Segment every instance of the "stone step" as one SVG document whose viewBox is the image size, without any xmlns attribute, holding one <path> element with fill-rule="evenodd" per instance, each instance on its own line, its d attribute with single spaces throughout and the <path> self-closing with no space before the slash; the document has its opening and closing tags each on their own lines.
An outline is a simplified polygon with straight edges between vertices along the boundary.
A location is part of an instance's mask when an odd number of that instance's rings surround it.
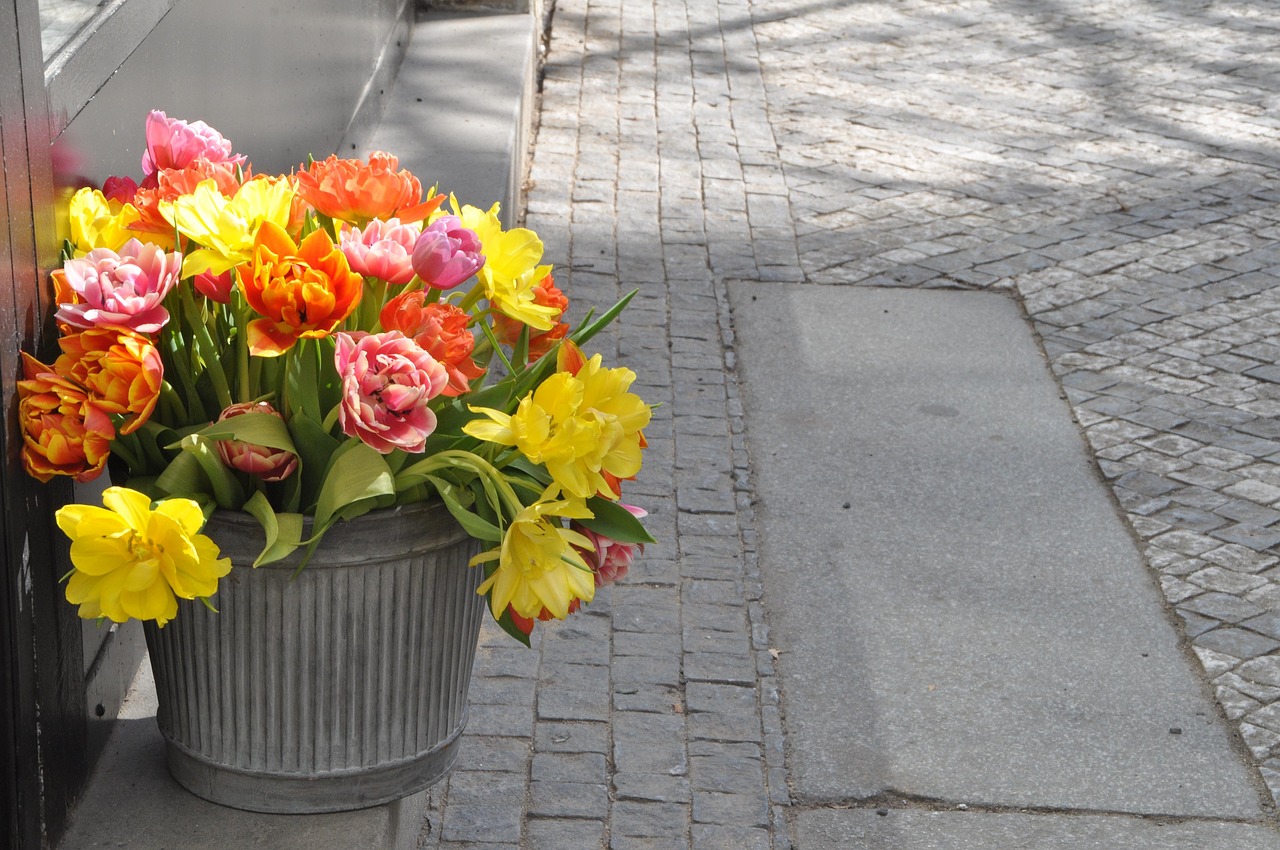
<svg viewBox="0 0 1280 850">
<path fill-rule="evenodd" d="M 500 201 L 506 227 L 516 223 L 523 197 L 522 190 L 534 108 L 539 24 L 533 14 L 495 14 L 482 11 L 429 11 L 416 22 L 413 36 L 381 121 L 365 150 L 384 150 L 399 156 L 401 166 L 419 177 L 425 187 L 438 182 L 440 191 L 455 193 L 459 201 L 486 209 Z"/>
</svg>

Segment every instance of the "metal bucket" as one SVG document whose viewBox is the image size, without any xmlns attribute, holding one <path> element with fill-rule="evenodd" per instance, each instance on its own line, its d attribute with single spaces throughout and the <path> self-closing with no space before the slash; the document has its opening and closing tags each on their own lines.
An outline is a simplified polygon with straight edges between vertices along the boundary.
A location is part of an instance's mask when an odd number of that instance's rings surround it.
<svg viewBox="0 0 1280 850">
<path fill-rule="evenodd" d="M 235 564 L 212 600 L 219 614 L 196 602 L 181 602 L 178 615 L 162 629 L 146 623 L 146 636 L 159 697 L 158 724 L 166 740 L 169 771 L 179 783 L 198 796 L 234 808 L 271 813 L 317 813 L 370 807 L 416 793 L 444 777 L 454 762 L 467 716 L 467 694 L 485 600 L 475 592 L 484 572 L 466 565 L 479 547 L 439 504 L 419 504 L 376 511 L 330 528 L 308 565 L 294 577 L 299 556 L 256 569 L 250 567 L 263 545 L 263 533 L 254 518 L 240 513 L 215 513 L 204 530 Z"/>
</svg>

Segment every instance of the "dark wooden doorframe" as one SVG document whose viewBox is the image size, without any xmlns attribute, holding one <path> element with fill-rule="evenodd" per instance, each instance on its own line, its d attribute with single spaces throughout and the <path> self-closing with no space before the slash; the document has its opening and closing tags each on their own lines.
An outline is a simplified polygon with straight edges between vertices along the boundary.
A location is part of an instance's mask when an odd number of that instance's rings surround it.
<svg viewBox="0 0 1280 850">
<path fill-rule="evenodd" d="M 21 435 L 16 432 L 16 382 L 21 375 L 20 349 L 48 356 L 52 341 L 48 272 L 55 258 L 54 196 L 47 96 L 45 92 L 37 0 L 0 0 L 0 255 L 0 399 L 4 416 L 0 430 L 0 644 L 0 836 L 6 847 L 34 850 L 51 847 L 63 830 L 71 805 L 83 787 L 86 773 L 83 656 L 80 624 L 71 606 L 62 600 L 58 577 L 68 569 L 65 545 L 56 545 L 52 509 L 71 495 L 69 485 L 44 486 L 25 475 L 20 461 Z"/>
</svg>

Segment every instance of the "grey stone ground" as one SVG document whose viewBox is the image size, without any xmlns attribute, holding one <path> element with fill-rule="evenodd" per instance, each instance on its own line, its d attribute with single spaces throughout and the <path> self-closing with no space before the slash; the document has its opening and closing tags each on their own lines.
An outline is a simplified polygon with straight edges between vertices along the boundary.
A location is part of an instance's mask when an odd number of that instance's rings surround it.
<svg viewBox="0 0 1280 850">
<path fill-rule="evenodd" d="M 423 847 L 784 848 L 790 846 L 779 699 L 760 587 L 726 280 L 998 289 L 1020 299 L 1098 461 L 1230 719 L 1236 722 L 1273 795 L 1280 788 L 1280 513 L 1280 295 L 1273 287 L 1280 262 L 1279 160 L 1280 9 L 1267 0 L 1061 3 L 1050 0 L 901 0 L 860 3 L 793 0 L 557 0 L 527 211 L 578 310 L 640 287 L 625 324 L 601 346 L 608 360 L 634 367 L 656 412 L 645 473 L 626 493 L 651 510 L 659 539 L 627 582 L 525 650 L 490 632 L 485 637 L 463 762 L 448 782 L 433 791 Z"/>
</svg>

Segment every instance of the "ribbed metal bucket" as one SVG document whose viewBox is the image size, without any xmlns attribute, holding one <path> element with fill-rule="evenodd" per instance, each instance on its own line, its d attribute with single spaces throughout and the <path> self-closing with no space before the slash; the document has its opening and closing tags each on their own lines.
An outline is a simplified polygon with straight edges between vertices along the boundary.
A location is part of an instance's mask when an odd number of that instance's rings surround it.
<svg viewBox="0 0 1280 850">
<path fill-rule="evenodd" d="M 294 577 L 298 558 L 255 569 L 250 566 L 262 547 L 263 534 L 255 519 L 240 513 L 215 513 L 204 530 L 235 564 L 212 600 L 219 613 L 210 612 L 201 602 L 182 602 L 177 617 L 161 629 L 147 622 L 146 635 L 159 698 L 158 723 L 166 741 L 169 770 L 177 781 L 200 797 L 235 808 L 273 813 L 311 813 L 365 808 L 412 794 L 440 780 L 452 766 L 467 717 L 466 700 L 484 602 L 475 592 L 484 572 L 466 565 L 479 547 L 438 503 L 379 510 L 331 528 L 307 566 Z"/>
</svg>

